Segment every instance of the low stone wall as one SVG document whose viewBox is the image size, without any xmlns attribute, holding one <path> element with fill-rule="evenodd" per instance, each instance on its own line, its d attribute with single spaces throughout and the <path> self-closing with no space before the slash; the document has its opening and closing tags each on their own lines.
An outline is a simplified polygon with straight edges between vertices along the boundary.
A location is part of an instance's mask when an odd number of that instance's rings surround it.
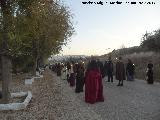
<svg viewBox="0 0 160 120">
<path fill-rule="evenodd" d="M 11 99 L 16 97 L 20 97 L 27 96 L 25 100 L 23 101 L 25 102 L 19 103 L 14 103 L 4 104 L 0 104 L 0 111 L 3 110 L 19 110 L 27 108 L 26 107 L 29 103 L 32 97 L 32 93 L 29 91 L 27 92 L 23 92 L 15 93 L 11 93 Z"/>
<path fill-rule="evenodd" d="M 34 82 L 34 78 L 29 78 L 25 79 L 25 85 L 30 85 Z"/>
<path fill-rule="evenodd" d="M 25 85 L 32 85 L 32 84 L 36 78 L 37 79 L 43 78 L 43 75 L 37 75 L 37 76 L 30 78 L 25 79 Z"/>
</svg>

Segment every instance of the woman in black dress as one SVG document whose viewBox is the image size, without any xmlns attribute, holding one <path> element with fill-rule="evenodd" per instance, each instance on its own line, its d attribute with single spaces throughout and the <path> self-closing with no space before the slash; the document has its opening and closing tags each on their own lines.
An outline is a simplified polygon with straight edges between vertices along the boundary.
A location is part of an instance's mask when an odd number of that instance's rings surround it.
<svg viewBox="0 0 160 120">
<path fill-rule="evenodd" d="M 150 60 L 147 66 L 147 80 L 148 84 L 153 84 L 154 80 L 153 79 L 153 65 L 151 61 Z"/>
<path fill-rule="evenodd" d="M 84 80 L 84 70 L 85 72 L 84 66 L 82 62 L 79 62 L 77 66 L 77 70 L 76 81 L 76 87 L 75 91 L 76 93 L 83 92 Z"/>
</svg>

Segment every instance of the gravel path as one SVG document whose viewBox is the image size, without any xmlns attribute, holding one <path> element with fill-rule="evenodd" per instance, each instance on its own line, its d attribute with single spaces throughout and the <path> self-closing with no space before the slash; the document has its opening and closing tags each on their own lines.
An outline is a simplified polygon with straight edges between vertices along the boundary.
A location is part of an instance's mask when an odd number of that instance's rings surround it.
<svg viewBox="0 0 160 120">
<path fill-rule="evenodd" d="M 125 81 L 123 87 L 116 87 L 118 81 L 114 80 L 114 83 L 110 83 L 103 81 L 104 89 L 104 93 L 105 101 L 91 105 L 84 102 L 84 93 L 77 94 L 74 92 L 75 88 L 71 88 L 66 81 L 62 80 L 53 73 L 47 70 L 44 74 L 44 78 L 36 81 L 30 86 L 25 86 L 23 80 L 18 80 L 18 86 L 16 81 L 12 83 L 12 91 L 16 92 L 19 91 L 24 91 L 31 90 L 33 95 L 31 102 L 28 107 L 24 110 L 20 111 L 6 111 L 0 112 L 0 120 L 160 120 L 160 84 L 156 83 L 153 85 L 148 85 L 145 81 L 141 80 L 137 80 L 133 82 Z"/>
<path fill-rule="evenodd" d="M 104 91 L 105 101 L 103 104 L 99 104 L 89 105 L 89 107 L 102 117 L 103 120 L 160 120 L 160 84 L 158 83 L 153 84 L 155 85 L 150 85 L 146 84 L 146 82 L 142 80 L 137 80 L 133 82 L 129 81 L 125 81 L 123 87 L 118 87 L 116 86 L 118 81 L 115 80 L 114 83 L 103 82 L 104 87 Z"/>
<path fill-rule="evenodd" d="M 33 97 L 29 105 L 25 110 L 17 111 L 1 111 L 0 114 L 0 120 L 101 120 L 101 117 L 98 115 L 85 104 L 83 100 L 80 100 L 78 96 L 74 93 L 73 92 L 73 88 L 69 87 L 66 81 L 62 81 L 59 77 L 56 77 L 56 75 L 47 70 L 44 74 L 44 78 L 43 79 L 35 80 L 35 81 L 32 85 L 26 86 L 24 84 L 24 80 L 18 80 L 18 83 L 13 81 L 11 91 L 14 92 L 31 90 L 33 95 Z"/>
</svg>

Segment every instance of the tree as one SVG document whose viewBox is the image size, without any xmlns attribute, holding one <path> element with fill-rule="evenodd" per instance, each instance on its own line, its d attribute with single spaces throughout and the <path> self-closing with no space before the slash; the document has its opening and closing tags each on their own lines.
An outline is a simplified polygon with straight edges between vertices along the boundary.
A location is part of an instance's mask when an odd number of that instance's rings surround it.
<svg viewBox="0 0 160 120">
<path fill-rule="evenodd" d="M 5 89 L 4 96 L 9 96 L 9 82 L 11 79 L 11 58 L 15 64 L 19 64 L 18 59 L 23 64 L 30 64 L 33 68 L 34 75 L 36 70 L 37 65 L 37 61 L 41 58 L 42 59 L 46 59 L 52 54 L 58 53 L 61 49 L 62 45 L 65 45 L 73 33 L 74 32 L 71 19 L 72 17 L 68 8 L 57 0 L 26 0 L 28 1 L 20 0 L 1 0 L 0 3 L 0 43 L 1 47 L 2 73 L 2 78 L 4 82 L 5 87 L 3 87 L 3 92 Z M 9 97 L 6 97 L 5 101 L 7 102 Z"/>
<path fill-rule="evenodd" d="M 55 2 L 42 0 L 38 3 L 32 4 L 32 6 L 30 6 L 30 16 L 26 18 L 28 19 L 32 22 L 29 22 L 29 28 L 30 32 L 29 32 L 32 37 L 31 38 L 32 53 L 30 53 L 34 61 L 34 65 L 33 70 L 35 75 L 36 68 L 37 66 L 37 61 L 40 57 L 43 58 L 47 58 L 53 53 L 57 53 L 61 50 L 61 46 L 65 44 L 68 39 L 72 34 L 73 32 L 73 28 L 70 20 L 70 16 L 69 12 L 66 7 L 57 2 Z"/>
<path fill-rule="evenodd" d="M 1 0 L 0 3 L 0 8 L 1 24 L 0 22 L 1 28 L 0 26 L 1 30 L 1 35 L 2 39 L 1 44 L 1 57 L 2 73 L 2 93 L 3 103 L 8 103 L 9 101 L 10 94 L 9 91 L 9 84 L 12 78 L 11 77 L 11 61 L 9 53 L 9 49 L 8 45 L 9 37 L 8 33 L 10 32 L 10 28 L 12 25 L 12 9 L 11 7 L 12 1 L 5 0 Z"/>
<path fill-rule="evenodd" d="M 51 54 L 55 54 L 59 52 L 61 49 L 62 45 L 65 45 L 73 33 L 74 32 L 72 22 L 71 20 L 72 16 L 69 10 L 66 6 L 61 3 L 57 1 L 47 0 L 30 0 L 26 1 L 22 0 L 15 0 L 12 8 L 14 8 L 14 16 L 12 20 L 14 24 L 14 27 L 12 28 L 12 32 L 9 33 L 10 40 L 9 41 L 9 48 L 11 52 L 12 59 L 14 64 L 14 68 L 21 66 L 25 66 L 24 64 L 28 65 L 24 62 L 21 64 L 23 65 L 17 65 L 17 60 L 25 61 L 26 59 L 29 63 L 28 64 L 32 64 L 34 73 L 35 74 L 36 67 L 37 65 L 37 61 L 39 58 L 43 59 L 47 59 Z"/>
<path fill-rule="evenodd" d="M 153 32 L 155 33 L 147 33 L 142 37 L 141 46 L 146 49 L 158 52 L 160 52 L 160 29 L 155 31 Z"/>
</svg>

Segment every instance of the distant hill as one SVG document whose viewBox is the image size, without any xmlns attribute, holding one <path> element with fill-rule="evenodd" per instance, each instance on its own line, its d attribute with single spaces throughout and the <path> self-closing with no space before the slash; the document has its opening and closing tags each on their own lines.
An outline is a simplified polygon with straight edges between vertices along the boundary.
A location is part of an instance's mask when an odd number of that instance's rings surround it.
<svg viewBox="0 0 160 120">
<path fill-rule="evenodd" d="M 80 60 L 84 60 L 88 58 L 89 58 L 89 56 L 83 55 L 65 55 L 61 56 L 53 56 L 49 58 L 49 61 L 60 62 L 71 60 L 70 61 Z"/>
<path fill-rule="evenodd" d="M 148 51 L 140 46 L 135 46 L 127 48 L 115 49 L 111 52 L 107 54 L 101 55 L 100 58 L 102 60 L 108 58 L 109 56 L 116 57 L 130 54 L 143 52 L 147 52 Z"/>
</svg>

